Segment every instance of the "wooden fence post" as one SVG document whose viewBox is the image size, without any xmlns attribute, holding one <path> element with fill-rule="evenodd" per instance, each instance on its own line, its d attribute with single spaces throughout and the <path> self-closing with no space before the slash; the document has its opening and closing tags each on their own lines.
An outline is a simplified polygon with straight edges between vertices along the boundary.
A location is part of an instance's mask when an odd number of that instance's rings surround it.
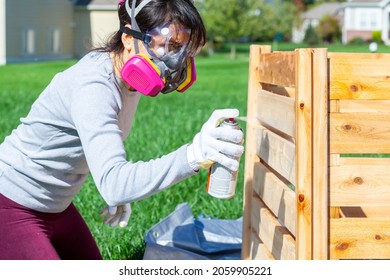
<svg viewBox="0 0 390 280">
<path fill-rule="evenodd" d="M 311 228 L 312 224 L 312 151 L 313 148 L 312 143 L 312 86 L 313 82 L 312 63 L 312 49 L 297 49 L 295 58 L 296 84 L 296 189 L 297 211 L 296 240 L 296 259 L 312 259 L 312 232 Z"/>
<path fill-rule="evenodd" d="M 253 163 L 258 161 L 256 153 L 256 126 L 257 121 L 255 115 L 256 115 L 257 101 L 256 95 L 261 86 L 258 82 L 258 65 L 260 60 L 259 58 L 261 53 L 271 53 L 271 46 L 265 46 L 261 47 L 253 44 L 250 48 L 249 76 L 247 108 L 246 146 L 245 153 L 245 165 L 244 198 L 244 209 L 251 209 L 250 204 L 251 204 L 253 189 L 252 182 L 253 184 L 253 173 L 254 165 Z M 243 236 L 242 259 L 248 259 L 250 255 L 250 241 L 252 232 L 251 227 L 251 211 L 244 211 Z"/>
<path fill-rule="evenodd" d="M 312 101 L 313 116 L 312 120 L 313 124 L 312 132 L 313 140 L 313 151 L 312 160 L 313 164 L 312 197 L 313 204 L 312 208 L 313 246 L 313 259 L 328 259 L 328 244 L 329 234 L 328 225 L 329 219 L 328 196 L 329 192 L 328 173 L 329 168 L 328 145 L 328 104 L 329 100 L 328 81 L 328 76 L 327 49 L 321 48 L 313 50 L 313 78 Z"/>
</svg>

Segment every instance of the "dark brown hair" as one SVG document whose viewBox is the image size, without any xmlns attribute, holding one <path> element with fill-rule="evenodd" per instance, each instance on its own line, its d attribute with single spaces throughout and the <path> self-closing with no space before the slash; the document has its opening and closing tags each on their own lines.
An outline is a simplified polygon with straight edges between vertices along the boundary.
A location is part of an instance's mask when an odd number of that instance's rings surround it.
<svg viewBox="0 0 390 280">
<path fill-rule="evenodd" d="M 136 17 L 137 23 L 142 33 L 168 22 L 182 25 L 191 30 L 191 35 L 188 47 L 189 54 L 193 56 L 206 42 L 206 31 L 201 17 L 191 0 L 152 0 L 142 8 Z M 120 31 L 118 25 L 118 31 L 111 36 L 103 47 L 96 48 L 95 50 L 103 52 L 114 52 L 115 54 L 120 56 L 124 48 L 121 38 L 123 33 Z M 127 24 L 131 24 L 131 19 L 126 10 L 125 2 L 118 7 L 118 14 L 120 25 L 124 26 Z M 128 0 L 130 8 L 132 5 L 132 1 L 136 1 L 137 7 L 142 0 Z"/>
</svg>

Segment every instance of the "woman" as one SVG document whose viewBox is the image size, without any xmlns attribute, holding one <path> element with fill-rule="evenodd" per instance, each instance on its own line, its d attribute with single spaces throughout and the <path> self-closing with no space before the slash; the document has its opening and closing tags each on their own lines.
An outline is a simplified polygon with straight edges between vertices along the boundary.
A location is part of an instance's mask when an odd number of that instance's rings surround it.
<svg viewBox="0 0 390 280">
<path fill-rule="evenodd" d="M 195 81 L 193 58 L 205 43 L 205 30 L 201 19 L 191 0 L 128 0 L 119 2 L 118 11 L 121 29 L 113 35 L 106 46 L 93 50 L 72 67 L 56 75 L 32 106 L 30 112 L 0 146 L 0 259 L 102 259 L 101 255 L 89 230 L 72 202 L 90 172 L 99 191 L 108 206 L 104 214 L 108 215 L 105 221 L 113 226 L 118 224 L 125 226 L 130 215 L 130 202 L 152 195 L 196 173 L 202 167 L 207 167 L 213 162 L 218 162 L 233 170 L 237 170 L 238 162 L 232 158 L 241 154 L 244 148 L 239 144 L 243 137 L 242 132 L 216 127 L 221 119 L 239 116 L 236 109 L 216 110 L 191 142 L 160 158 L 146 162 L 127 162 L 123 141 L 129 134 L 140 95 L 154 96 L 161 92 L 165 93 L 174 90 L 184 91 Z M 217 139 L 226 139 L 229 143 Z"/>
</svg>

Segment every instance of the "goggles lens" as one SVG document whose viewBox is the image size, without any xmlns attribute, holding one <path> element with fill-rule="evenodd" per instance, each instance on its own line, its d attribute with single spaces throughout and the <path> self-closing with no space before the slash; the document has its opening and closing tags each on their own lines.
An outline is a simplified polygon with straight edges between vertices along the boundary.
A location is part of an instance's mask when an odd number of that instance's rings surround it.
<svg viewBox="0 0 390 280">
<path fill-rule="evenodd" d="M 178 29 L 178 26 L 174 24 L 167 24 L 157 27 L 145 33 L 151 38 L 148 43 L 144 43 L 146 48 L 152 57 L 156 57 L 163 61 L 165 60 L 176 59 L 184 54 L 185 54 L 188 43 L 190 38 L 191 30 L 189 29 Z"/>
</svg>

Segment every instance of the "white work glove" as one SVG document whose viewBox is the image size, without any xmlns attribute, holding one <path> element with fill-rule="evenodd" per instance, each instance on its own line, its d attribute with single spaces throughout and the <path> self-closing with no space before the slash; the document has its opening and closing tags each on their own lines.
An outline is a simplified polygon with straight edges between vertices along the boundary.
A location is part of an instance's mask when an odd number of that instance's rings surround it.
<svg viewBox="0 0 390 280">
<path fill-rule="evenodd" d="M 100 216 L 105 216 L 104 223 L 109 225 L 112 227 L 114 227 L 118 225 L 122 228 L 127 226 L 131 213 L 131 209 L 130 202 L 126 204 L 117 206 L 108 206 L 101 211 Z"/>
<path fill-rule="evenodd" d="M 201 130 L 194 138 L 192 144 L 189 145 L 187 149 L 187 155 L 189 163 L 194 170 L 198 170 L 200 168 L 208 168 L 215 162 L 217 162 L 233 171 L 237 170 L 239 166 L 239 162 L 235 158 L 240 156 L 243 152 L 244 148 L 242 144 L 243 140 L 243 132 L 240 130 L 232 129 L 224 127 L 218 127 L 223 120 L 227 118 L 234 118 L 239 115 L 239 111 L 236 109 L 223 109 L 219 110 L 215 110 L 207 122 L 202 126 Z"/>
</svg>

